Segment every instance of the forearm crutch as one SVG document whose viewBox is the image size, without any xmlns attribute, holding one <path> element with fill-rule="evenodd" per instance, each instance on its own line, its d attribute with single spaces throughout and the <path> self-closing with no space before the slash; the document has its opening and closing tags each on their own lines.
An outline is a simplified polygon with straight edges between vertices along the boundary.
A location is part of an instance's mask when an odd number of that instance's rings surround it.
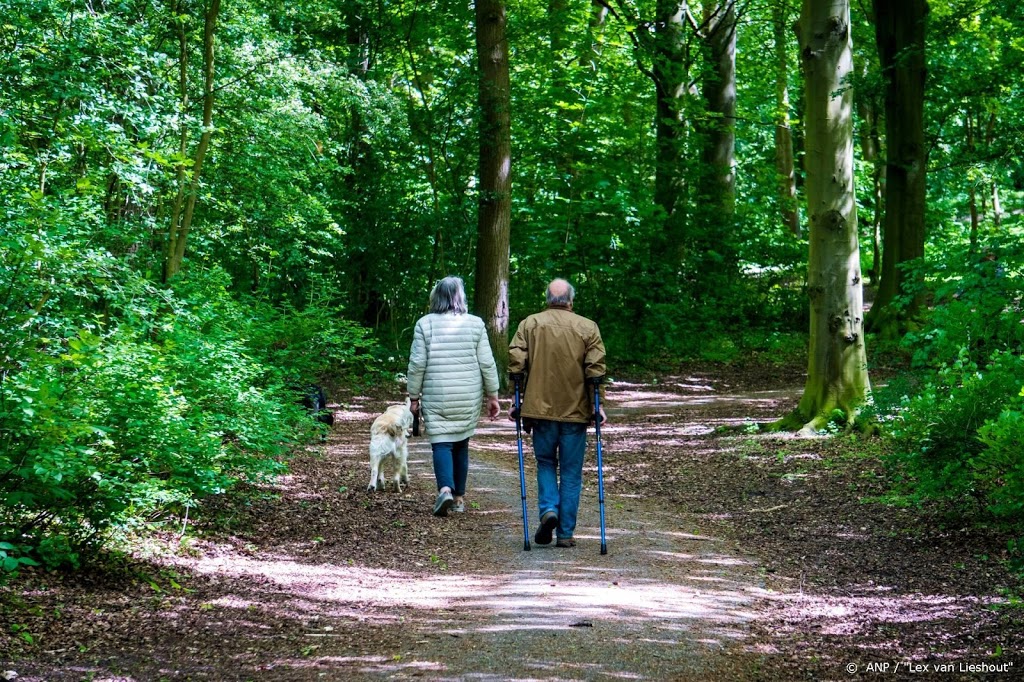
<svg viewBox="0 0 1024 682">
<path fill-rule="evenodd" d="M 594 416 L 596 439 L 596 454 L 598 478 L 598 493 L 601 541 L 600 550 L 601 555 L 607 555 L 604 488 L 603 477 L 600 400 L 600 385 L 604 377 L 592 377 L 587 380 L 594 386 Z"/>
<path fill-rule="evenodd" d="M 520 373 L 514 373 L 509 375 L 515 386 L 514 412 L 516 427 L 521 495 L 524 539 L 523 551 L 530 551 L 531 547 L 529 539 L 528 517 L 525 472 L 523 449 L 521 402 L 521 392 L 524 375 Z"/>
</svg>

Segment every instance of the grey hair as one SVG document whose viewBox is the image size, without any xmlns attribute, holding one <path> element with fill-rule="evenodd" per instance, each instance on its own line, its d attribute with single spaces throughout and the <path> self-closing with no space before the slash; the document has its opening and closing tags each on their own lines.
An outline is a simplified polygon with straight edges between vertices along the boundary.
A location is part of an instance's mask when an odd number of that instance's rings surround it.
<svg viewBox="0 0 1024 682">
<path fill-rule="evenodd" d="M 430 313 L 442 314 L 449 313 L 464 314 L 468 312 L 464 284 L 461 278 L 454 276 L 448 276 L 438 281 L 430 293 L 429 306 Z"/>
<path fill-rule="evenodd" d="M 552 294 L 550 283 L 546 290 L 546 298 L 548 306 L 555 305 L 570 305 L 574 302 L 575 291 L 574 287 L 568 282 L 564 280 L 560 280 L 565 283 L 567 290 L 565 294 L 556 296 Z"/>
</svg>

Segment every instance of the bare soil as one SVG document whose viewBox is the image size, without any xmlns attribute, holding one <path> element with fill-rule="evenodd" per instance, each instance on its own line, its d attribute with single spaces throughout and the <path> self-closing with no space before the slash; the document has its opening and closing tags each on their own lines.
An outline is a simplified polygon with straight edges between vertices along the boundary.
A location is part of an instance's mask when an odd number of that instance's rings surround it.
<svg viewBox="0 0 1024 682">
<path fill-rule="evenodd" d="M 608 555 L 601 555 L 595 465 L 590 458 L 575 549 L 532 544 L 536 516 L 532 455 L 526 442 L 531 551 L 525 552 L 514 425 L 507 421 L 484 422 L 472 442 L 468 512 L 439 520 L 430 514 L 435 492 L 426 438 L 411 441 L 411 485 L 403 492 L 366 493 L 368 424 L 400 393 L 339 396 L 334 429 L 327 442 L 302 452 L 275 486 L 253 488 L 191 520 L 184 537 L 170 530 L 137 546 L 131 558 L 105 561 L 74 574 L 31 571 L 0 591 L 0 670 L 21 680 L 319 680 L 394 679 L 467 680 L 676 680 L 1023 679 L 1024 623 L 1015 576 L 1006 568 L 1007 531 L 985 530 L 931 511 L 887 505 L 877 442 L 835 438 L 806 439 L 757 433 L 752 424 L 784 415 L 799 397 L 799 373 L 755 366 L 734 371 L 693 369 L 646 380 L 618 381 L 609 388 L 609 424 L 603 431 Z"/>
</svg>

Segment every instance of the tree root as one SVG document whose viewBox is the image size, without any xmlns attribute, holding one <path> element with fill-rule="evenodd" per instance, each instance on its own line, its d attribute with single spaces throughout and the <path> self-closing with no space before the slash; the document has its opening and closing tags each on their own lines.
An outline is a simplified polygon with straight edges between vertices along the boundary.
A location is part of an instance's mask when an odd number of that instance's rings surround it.
<svg viewBox="0 0 1024 682">
<path fill-rule="evenodd" d="M 763 431 L 772 433 L 798 431 L 805 422 L 805 417 L 797 410 L 795 410 L 779 420 L 767 424 L 762 427 Z"/>
</svg>

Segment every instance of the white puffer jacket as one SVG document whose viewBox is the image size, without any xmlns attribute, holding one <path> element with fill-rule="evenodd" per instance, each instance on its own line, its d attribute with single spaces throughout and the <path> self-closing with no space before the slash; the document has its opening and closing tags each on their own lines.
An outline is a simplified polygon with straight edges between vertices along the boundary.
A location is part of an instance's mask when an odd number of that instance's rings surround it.
<svg viewBox="0 0 1024 682">
<path fill-rule="evenodd" d="M 408 392 L 413 399 L 420 398 L 420 416 L 431 443 L 461 441 L 473 435 L 480 416 L 484 395 L 497 396 L 499 386 L 496 365 L 488 341 L 485 325 L 479 317 L 467 314 L 441 314 L 431 313 L 419 319 L 416 324 L 407 376 Z"/>
</svg>

